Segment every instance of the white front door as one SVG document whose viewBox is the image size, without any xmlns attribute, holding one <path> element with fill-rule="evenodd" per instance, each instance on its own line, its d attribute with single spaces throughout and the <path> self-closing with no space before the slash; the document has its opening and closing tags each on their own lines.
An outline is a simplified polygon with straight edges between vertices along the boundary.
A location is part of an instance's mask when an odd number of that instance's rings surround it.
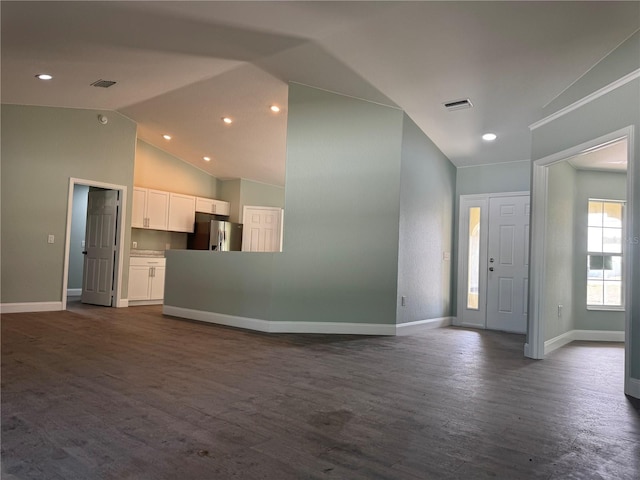
<svg viewBox="0 0 640 480">
<path fill-rule="evenodd" d="M 281 250 L 280 243 L 282 209 L 278 208 L 267 207 L 245 206 L 243 209 L 243 228 L 242 251 L 259 252 L 277 252 Z"/>
<path fill-rule="evenodd" d="M 527 326 L 529 233 L 530 200 L 528 196 L 489 198 L 489 224 L 486 317 L 486 328 L 517 333 L 525 333 Z"/>
<path fill-rule="evenodd" d="M 98 305 L 111 306 L 112 298 L 113 277 L 115 261 L 116 226 L 118 203 L 118 190 L 107 190 L 91 187 L 88 196 L 87 215 L 85 239 L 85 253 L 83 272 L 83 285 L 81 297 L 81 302 Z"/>
<path fill-rule="evenodd" d="M 528 283 L 529 216 L 530 204 L 528 191 L 506 194 L 461 195 L 459 217 L 457 315 L 454 324 L 462 326 L 525 333 L 527 325 Z"/>
</svg>

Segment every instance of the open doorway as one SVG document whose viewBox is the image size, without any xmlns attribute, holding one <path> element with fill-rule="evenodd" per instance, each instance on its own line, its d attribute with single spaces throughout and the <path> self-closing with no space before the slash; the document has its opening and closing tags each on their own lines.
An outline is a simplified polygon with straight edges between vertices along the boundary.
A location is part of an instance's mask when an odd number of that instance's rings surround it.
<svg viewBox="0 0 640 480">
<path fill-rule="evenodd" d="M 122 280 L 125 232 L 123 227 L 124 223 L 124 207 L 126 203 L 126 186 L 109 184 L 88 180 L 70 178 L 69 188 L 62 299 L 62 308 L 66 310 L 68 300 L 80 300 L 84 303 L 106 306 L 124 306 L 122 300 Z"/>
<path fill-rule="evenodd" d="M 533 207 L 531 246 L 531 265 L 530 314 L 525 355 L 541 359 L 550 351 L 574 340 L 625 340 L 625 392 L 630 378 L 630 353 L 631 295 L 623 292 L 631 292 L 632 264 L 623 257 L 630 247 L 624 232 L 633 232 L 633 214 L 623 212 L 631 210 L 632 190 L 632 175 L 625 174 L 624 179 L 615 186 L 608 180 L 593 179 L 582 183 L 591 189 L 572 187 L 567 179 L 576 171 L 582 171 L 586 163 L 602 156 L 600 167 L 589 171 L 613 169 L 621 175 L 622 165 L 626 160 L 628 172 L 633 170 L 633 128 L 627 127 L 536 161 L 533 166 Z M 596 328 L 585 330 L 575 321 L 578 314 L 583 322 L 585 315 L 582 309 L 594 311 L 599 316 L 606 314 L 610 321 L 616 314 L 622 317 L 623 330 Z M 562 217 L 571 209 L 575 210 L 575 222 L 568 227 Z M 558 295 L 569 284 L 572 291 L 565 294 L 570 303 L 569 308 Z M 602 232 L 601 240 L 594 243 L 592 238 L 598 229 Z M 610 154 L 615 151 L 621 152 L 622 158 Z M 569 231 L 573 232 L 573 237 L 568 239 Z"/>
</svg>

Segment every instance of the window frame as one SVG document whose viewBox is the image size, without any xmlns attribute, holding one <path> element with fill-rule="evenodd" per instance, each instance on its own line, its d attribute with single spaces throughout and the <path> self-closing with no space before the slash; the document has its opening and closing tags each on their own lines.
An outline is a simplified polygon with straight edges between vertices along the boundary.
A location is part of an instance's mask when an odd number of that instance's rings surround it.
<svg viewBox="0 0 640 480">
<path fill-rule="evenodd" d="M 587 233 L 586 239 L 587 241 L 585 260 L 586 269 L 585 274 L 585 301 L 586 309 L 590 311 L 625 311 L 626 295 L 625 283 L 626 258 L 625 238 L 626 232 L 626 201 L 622 200 L 595 198 L 589 197 L 587 203 L 587 220 L 585 225 Z M 588 265 L 589 261 L 589 257 L 594 255 L 599 255 L 603 257 L 608 256 L 620 257 L 621 263 L 620 283 L 621 287 L 620 305 L 589 304 L 588 299 L 589 269 Z M 604 204 L 608 203 L 621 205 L 622 209 L 621 222 L 621 244 L 620 253 L 605 252 L 603 247 L 600 251 L 593 251 L 588 249 L 589 241 L 589 228 L 598 228 L 589 224 L 589 204 L 592 202 L 599 202 L 603 204 L 603 212 L 604 210 Z M 601 280 L 604 289 L 605 280 L 604 276 Z M 608 228 L 603 225 L 599 228 Z"/>
</svg>

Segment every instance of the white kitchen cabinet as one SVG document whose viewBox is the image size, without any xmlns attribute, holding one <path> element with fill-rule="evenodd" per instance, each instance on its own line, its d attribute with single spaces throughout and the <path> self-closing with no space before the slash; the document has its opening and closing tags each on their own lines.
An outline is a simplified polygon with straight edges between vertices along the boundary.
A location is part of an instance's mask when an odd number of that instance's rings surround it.
<svg viewBox="0 0 640 480">
<path fill-rule="evenodd" d="M 196 197 L 177 193 L 171 193 L 169 203 L 168 226 L 168 231 L 185 232 L 194 232 L 194 227 L 196 204 Z"/>
<path fill-rule="evenodd" d="M 137 228 L 145 228 L 159 230 L 167 230 L 168 224 L 169 202 L 170 194 L 168 192 L 138 187 L 134 187 L 133 191 L 132 210 L 132 227 Z"/>
<path fill-rule="evenodd" d="M 196 211 L 201 212 L 228 216 L 230 213 L 230 206 L 229 202 L 219 200 L 200 197 L 196 197 Z"/>
<path fill-rule="evenodd" d="M 166 260 L 163 258 L 151 257 L 130 257 L 128 295 L 129 305 L 156 304 L 161 304 L 164 296 L 164 286 L 166 266 Z"/>
</svg>

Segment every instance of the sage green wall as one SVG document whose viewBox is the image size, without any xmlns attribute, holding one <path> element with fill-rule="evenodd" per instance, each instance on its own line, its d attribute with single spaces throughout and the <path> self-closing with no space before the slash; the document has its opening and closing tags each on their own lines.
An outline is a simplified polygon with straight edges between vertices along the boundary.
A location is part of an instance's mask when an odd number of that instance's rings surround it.
<svg viewBox="0 0 640 480">
<path fill-rule="evenodd" d="M 589 330 L 625 331 L 625 312 L 586 310 L 586 287 L 587 227 L 588 203 L 589 198 L 620 200 L 626 200 L 627 178 L 626 173 L 615 173 L 591 171 L 576 171 L 577 184 L 575 227 L 574 285 L 575 329 Z"/>
<path fill-rule="evenodd" d="M 635 135 L 634 155 L 636 168 L 640 161 L 640 142 L 637 137 L 640 130 L 640 80 L 636 79 L 534 130 L 532 142 L 532 157 L 534 161 L 625 127 L 633 126 Z M 630 350 L 631 376 L 636 379 L 640 379 L 640 295 L 633 295 L 631 303 L 631 323 L 629 344 Z M 637 205 L 632 213 L 634 220 L 633 231 L 628 232 L 629 241 L 628 248 L 634 260 L 632 266 L 632 284 L 636 290 L 640 284 L 640 264 L 637 260 L 640 256 L 640 224 Z M 640 35 L 636 35 L 627 41 L 636 43 L 632 48 L 624 44 L 612 54 L 625 56 L 620 62 L 627 63 L 635 69 L 640 68 L 640 57 L 633 55 L 637 44 L 640 40 Z M 602 69 L 595 67 L 585 75 L 591 77 L 582 83 L 590 85 L 590 90 L 601 88 L 610 83 L 609 75 Z M 633 199 L 629 199 L 635 204 L 640 201 L 640 167 L 633 170 L 632 189 Z M 564 95 L 572 95 L 571 87 Z"/>
<path fill-rule="evenodd" d="M 292 83 L 289 90 L 286 179 L 283 253 L 274 276 L 273 318 L 285 321 L 341 322 L 395 324 L 397 283 L 401 148 L 402 144 L 403 112 L 397 109 Z"/>
<path fill-rule="evenodd" d="M 170 251 L 167 256 L 166 305 L 268 320 L 300 322 L 335 322 L 395 324 L 397 287 L 400 178 L 403 114 L 400 110 L 292 83 L 289 90 L 287 146 L 287 180 L 284 225 L 284 252 L 276 254 L 237 252 L 214 254 L 208 252 Z M 231 282 L 222 281 L 228 274 Z"/>
<path fill-rule="evenodd" d="M 456 191 L 457 195 L 479 194 L 530 191 L 531 162 L 527 160 L 525 161 L 512 162 L 478 166 L 472 167 L 458 167 L 456 177 Z"/>
<path fill-rule="evenodd" d="M 219 182 L 217 178 L 194 166 L 156 147 L 138 139 L 136 151 L 134 175 L 134 185 L 149 188 L 208 198 L 218 198 Z"/>
<path fill-rule="evenodd" d="M 258 206 L 284 208 L 285 196 L 285 189 L 282 187 L 257 182 L 241 178 L 240 203 L 239 207 L 240 211 L 240 222 L 243 222 L 242 212 L 244 206 Z"/>
<path fill-rule="evenodd" d="M 138 138 L 136 152 L 134 174 L 134 185 L 149 188 L 208 198 L 220 198 L 220 182 L 217 178 L 194 166 Z M 165 250 L 168 244 L 172 249 L 183 249 L 187 247 L 187 234 L 183 233 L 131 228 L 131 242 L 137 242 L 137 249 L 150 250 Z"/>
<path fill-rule="evenodd" d="M 259 206 L 284 208 L 285 192 L 284 187 L 276 186 L 244 179 L 234 179 L 232 180 L 220 181 L 219 198 L 230 203 L 230 221 L 243 223 L 243 210 L 244 206 Z"/>
<path fill-rule="evenodd" d="M 232 180 L 220 181 L 220 199 L 229 202 L 230 206 L 230 211 L 229 220 L 232 222 L 240 222 L 242 209 L 241 206 L 241 198 L 240 194 L 241 190 L 241 179 L 234 179 Z"/>
<path fill-rule="evenodd" d="M 405 306 L 397 302 L 397 324 L 452 315 L 451 295 L 452 291 L 452 261 L 443 259 L 443 253 L 453 253 L 453 231 L 456 173 L 456 169 L 448 159 L 405 113 L 403 124 L 401 180 L 398 269 L 398 297 L 406 296 Z"/>
<path fill-rule="evenodd" d="M 88 197 L 89 187 L 84 185 L 75 185 L 73 195 L 73 199 L 72 222 L 70 236 L 69 264 L 67 289 L 82 289 L 83 277 L 84 255 L 81 253 L 85 250 L 82 243 L 85 239 L 86 231 L 86 220 Z"/>
<path fill-rule="evenodd" d="M 542 309 L 546 325 L 544 331 L 546 341 L 575 329 L 574 298 L 574 270 L 575 256 L 574 221 L 576 206 L 576 173 L 573 167 L 566 162 L 561 162 L 549 167 L 548 192 L 548 204 L 546 224 L 545 279 L 545 303 Z M 558 305 L 563 305 L 561 317 L 558 316 Z"/>
<path fill-rule="evenodd" d="M 136 124 L 116 112 L 108 112 L 109 124 L 103 125 L 97 119 L 99 111 L 12 105 L 2 105 L 1 122 L 2 189 L 1 194 L 1 303 L 61 301 L 62 295 L 64 251 L 69 183 L 71 177 L 126 186 L 130 196 L 132 190 L 136 136 Z M 128 252 L 131 209 L 128 201 L 125 218 L 126 244 L 122 291 L 126 299 L 128 276 Z M 48 234 L 55 234 L 55 244 L 47 244 Z"/>
</svg>

